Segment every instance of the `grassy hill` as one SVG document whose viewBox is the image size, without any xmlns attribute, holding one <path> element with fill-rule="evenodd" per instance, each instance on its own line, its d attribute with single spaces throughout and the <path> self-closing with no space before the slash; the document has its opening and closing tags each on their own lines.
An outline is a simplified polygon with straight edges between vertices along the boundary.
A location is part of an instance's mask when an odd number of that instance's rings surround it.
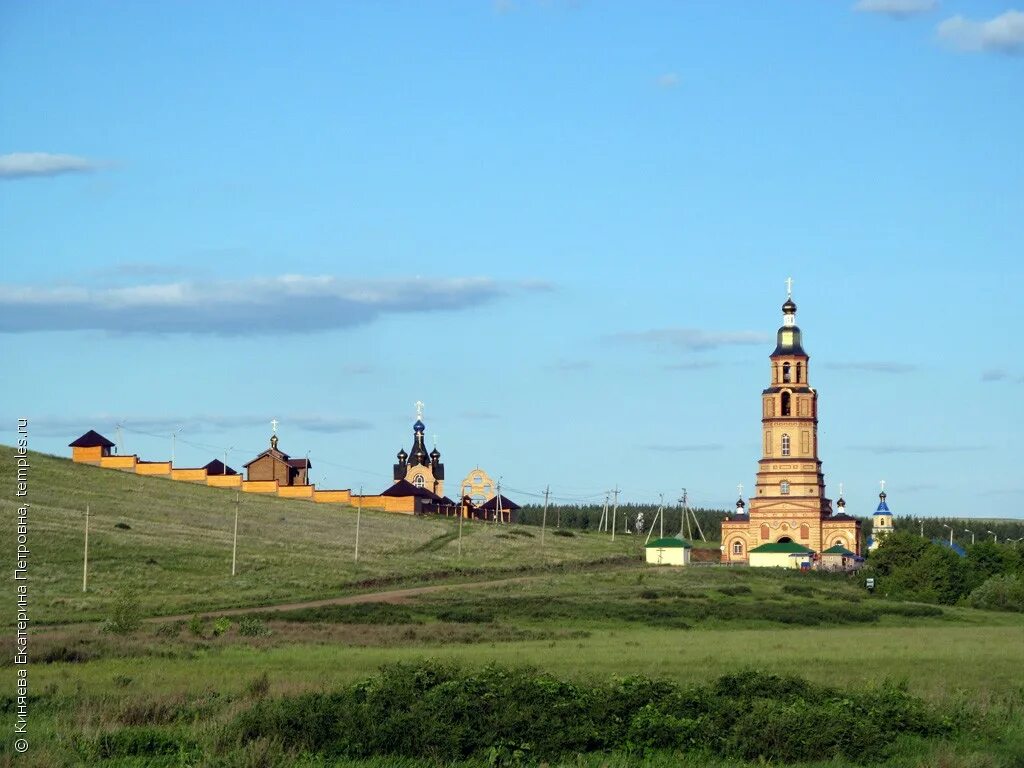
<svg viewBox="0 0 1024 768">
<path fill-rule="evenodd" d="M 463 527 L 462 558 L 458 556 L 458 520 L 362 511 L 358 565 L 353 561 L 356 523 L 355 508 L 240 493 L 238 543 L 238 576 L 230 577 L 235 492 L 76 464 L 63 459 L 32 452 L 29 482 L 30 589 L 34 623 L 54 623 L 105 618 L 116 593 L 125 588 L 138 592 L 146 614 L 175 614 L 214 608 L 270 604 L 337 595 L 374 584 L 494 574 L 561 564 L 577 564 L 639 554 L 636 538 L 577 533 L 572 537 L 547 534 L 542 551 L 539 530 L 466 521 Z M 89 592 L 81 592 L 85 506 L 90 508 Z M 0 476 L 13 478 L 14 448 L 0 445 Z M 17 506 L 12 495 L 5 494 L 0 503 L 5 520 L 14 521 Z M 4 525 L 3 551 L 13 552 L 14 526 Z"/>
</svg>

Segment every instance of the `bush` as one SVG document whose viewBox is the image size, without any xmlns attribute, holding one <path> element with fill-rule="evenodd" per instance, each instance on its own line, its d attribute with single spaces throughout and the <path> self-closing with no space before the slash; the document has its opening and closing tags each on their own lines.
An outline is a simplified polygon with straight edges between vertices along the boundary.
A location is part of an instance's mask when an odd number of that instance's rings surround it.
<svg viewBox="0 0 1024 768">
<path fill-rule="evenodd" d="M 557 761 L 572 754 L 616 750 L 670 749 L 713 756 L 725 760 L 753 760 L 777 763 L 799 761 L 883 762 L 902 736 L 939 736 L 951 733 L 953 721 L 902 688 L 890 685 L 866 690 L 829 688 L 795 678 L 748 671 L 703 685 L 683 687 L 673 682 L 632 677 L 601 684 L 568 682 L 528 669 L 491 666 L 471 671 L 437 663 L 387 665 L 372 679 L 332 692 L 320 692 L 255 702 L 228 726 L 225 735 L 240 742 L 264 740 L 282 744 L 282 749 L 334 759 L 430 756 L 437 763 L 465 760 Z"/>
<path fill-rule="evenodd" d="M 167 621 L 159 623 L 156 627 L 155 633 L 158 637 L 167 638 L 177 638 L 185 624 L 185 621 Z"/>
<path fill-rule="evenodd" d="M 734 596 L 742 594 L 747 594 L 752 592 L 752 588 L 747 585 L 732 585 L 728 586 L 720 587 L 716 590 L 720 593 L 730 596 Z"/>
<path fill-rule="evenodd" d="M 264 672 L 252 680 L 251 680 L 246 689 L 247 694 L 252 698 L 261 699 L 265 697 L 269 691 L 270 685 L 268 673 Z"/>
<path fill-rule="evenodd" d="M 131 526 L 123 522 L 115 523 L 114 527 L 118 529 L 125 530 L 130 530 Z"/>
<path fill-rule="evenodd" d="M 194 745 L 187 742 L 183 743 L 179 736 L 153 727 L 127 727 L 114 732 L 103 734 L 97 739 L 96 746 L 97 757 L 104 760 L 118 757 L 131 756 L 174 755 L 179 753 L 184 749 L 195 749 Z"/>
<path fill-rule="evenodd" d="M 120 591 L 115 599 L 111 614 L 103 626 L 103 630 L 117 634 L 130 634 L 139 628 L 142 622 L 140 601 L 133 591 L 125 589 Z"/>
<path fill-rule="evenodd" d="M 227 617 L 219 617 L 214 622 L 212 628 L 212 633 L 214 637 L 219 637 L 225 634 L 231 628 L 231 619 Z"/>
<path fill-rule="evenodd" d="M 972 607 L 989 610 L 1024 612 L 1024 579 L 1016 575 L 992 576 L 969 594 L 968 602 Z"/>
<path fill-rule="evenodd" d="M 805 584 L 784 584 L 781 588 L 781 592 L 792 595 L 806 597 L 812 597 L 815 591 L 812 586 Z"/>
<path fill-rule="evenodd" d="M 520 528 L 514 528 L 509 531 L 509 533 L 515 536 L 534 538 L 534 534 L 524 529 Z"/>
<path fill-rule="evenodd" d="M 273 633 L 262 619 L 252 616 L 245 616 L 240 619 L 238 625 L 238 631 L 241 636 L 254 637 L 268 636 Z"/>
<path fill-rule="evenodd" d="M 557 529 L 552 532 L 554 536 L 567 537 L 573 537 L 576 535 L 571 531 L 563 529 Z"/>
<path fill-rule="evenodd" d="M 191 634 L 198 637 L 204 636 L 205 630 L 205 620 L 198 614 L 194 614 L 188 624 L 188 628 Z"/>
</svg>

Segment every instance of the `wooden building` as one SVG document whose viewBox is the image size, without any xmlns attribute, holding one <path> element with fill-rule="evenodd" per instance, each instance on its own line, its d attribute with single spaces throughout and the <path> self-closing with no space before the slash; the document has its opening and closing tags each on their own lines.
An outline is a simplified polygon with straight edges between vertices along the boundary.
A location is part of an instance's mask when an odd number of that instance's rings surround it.
<svg viewBox="0 0 1024 768">
<path fill-rule="evenodd" d="M 311 464 L 307 458 L 294 459 L 279 449 L 277 435 L 273 434 L 270 441 L 270 448 L 260 454 L 252 460 L 244 465 L 247 481 L 272 481 L 276 480 L 279 486 L 303 486 L 308 485 L 308 474 Z"/>
</svg>

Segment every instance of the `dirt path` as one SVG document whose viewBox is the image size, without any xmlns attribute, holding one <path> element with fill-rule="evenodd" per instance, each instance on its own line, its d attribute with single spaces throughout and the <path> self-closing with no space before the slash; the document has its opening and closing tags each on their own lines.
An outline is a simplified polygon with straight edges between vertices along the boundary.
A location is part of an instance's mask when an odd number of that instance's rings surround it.
<svg viewBox="0 0 1024 768">
<path fill-rule="evenodd" d="M 293 603 L 258 606 L 195 612 L 204 617 L 234 616 L 260 612 L 282 612 L 301 609 L 335 605 L 349 605 L 371 603 L 400 603 L 411 597 L 442 591 L 448 589 L 478 589 L 523 582 L 544 577 L 540 576 L 525 576 L 488 581 L 461 583 L 451 583 L 367 593 Z M 147 622 L 163 622 L 189 620 L 195 614 L 153 617 Z"/>
</svg>

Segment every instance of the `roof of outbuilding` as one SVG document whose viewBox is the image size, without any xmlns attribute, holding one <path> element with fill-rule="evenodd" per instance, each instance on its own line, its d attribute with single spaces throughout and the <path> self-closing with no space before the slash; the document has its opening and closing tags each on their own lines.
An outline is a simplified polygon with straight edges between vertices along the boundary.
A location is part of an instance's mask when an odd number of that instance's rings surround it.
<svg viewBox="0 0 1024 768">
<path fill-rule="evenodd" d="M 203 467 L 209 475 L 234 475 L 238 474 L 235 470 L 218 459 L 214 459 Z"/>
<path fill-rule="evenodd" d="M 645 546 L 648 548 L 683 548 L 688 549 L 692 548 L 692 544 L 678 536 L 660 538 L 652 541 Z"/>
<path fill-rule="evenodd" d="M 419 488 L 405 479 L 396 482 L 378 495 L 392 497 L 408 497 L 410 496 L 429 499 L 433 501 L 440 501 L 440 497 L 428 489 L 424 488 Z"/>
<path fill-rule="evenodd" d="M 298 459 L 287 459 L 287 463 L 292 467 L 297 468 L 311 468 L 311 462 L 306 458 L 302 458 Z"/>
<path fill-rule="evenodd" d="M 857 557 L 856 553 L 849 550 L 839 544 L 837 544 L 825 550 L 820 554 L 827 555 L 840 555 Z"/>
<path fill-rule="evenodd" d="M 775 542 L 763 544 L 755 548 L 749 550 L 747 554 L 766 553 L 814 554 L 814 550 L 806 547 L 795 542 Z"/>
<path fill-rule="evenodd" d="M 503 511 L 514 510 L 520 509 L 520 506 L 503 495 L 501 495 L 501 507 Z M 496 495 L 487 501 L 479 507 L 480 509 L 491 510 L 497 510 L 498 496 Z"/>
<path fill-rule="evenodd" d="M 110 448 L 116 444 L 94 430 L 90 430 L 68 445 L 70 447 L 105 447 Z"/>
<path fill-rule="evenodd" d="M 243 467 L 247 467 L 265 457 L 271 457 L 271 458 L 281 462 L 288 463 L 290 459 L 289 455 L 275 448 L 270 448 L 261 453 L 253 459 L 243 465 Z"/>
</svg>

